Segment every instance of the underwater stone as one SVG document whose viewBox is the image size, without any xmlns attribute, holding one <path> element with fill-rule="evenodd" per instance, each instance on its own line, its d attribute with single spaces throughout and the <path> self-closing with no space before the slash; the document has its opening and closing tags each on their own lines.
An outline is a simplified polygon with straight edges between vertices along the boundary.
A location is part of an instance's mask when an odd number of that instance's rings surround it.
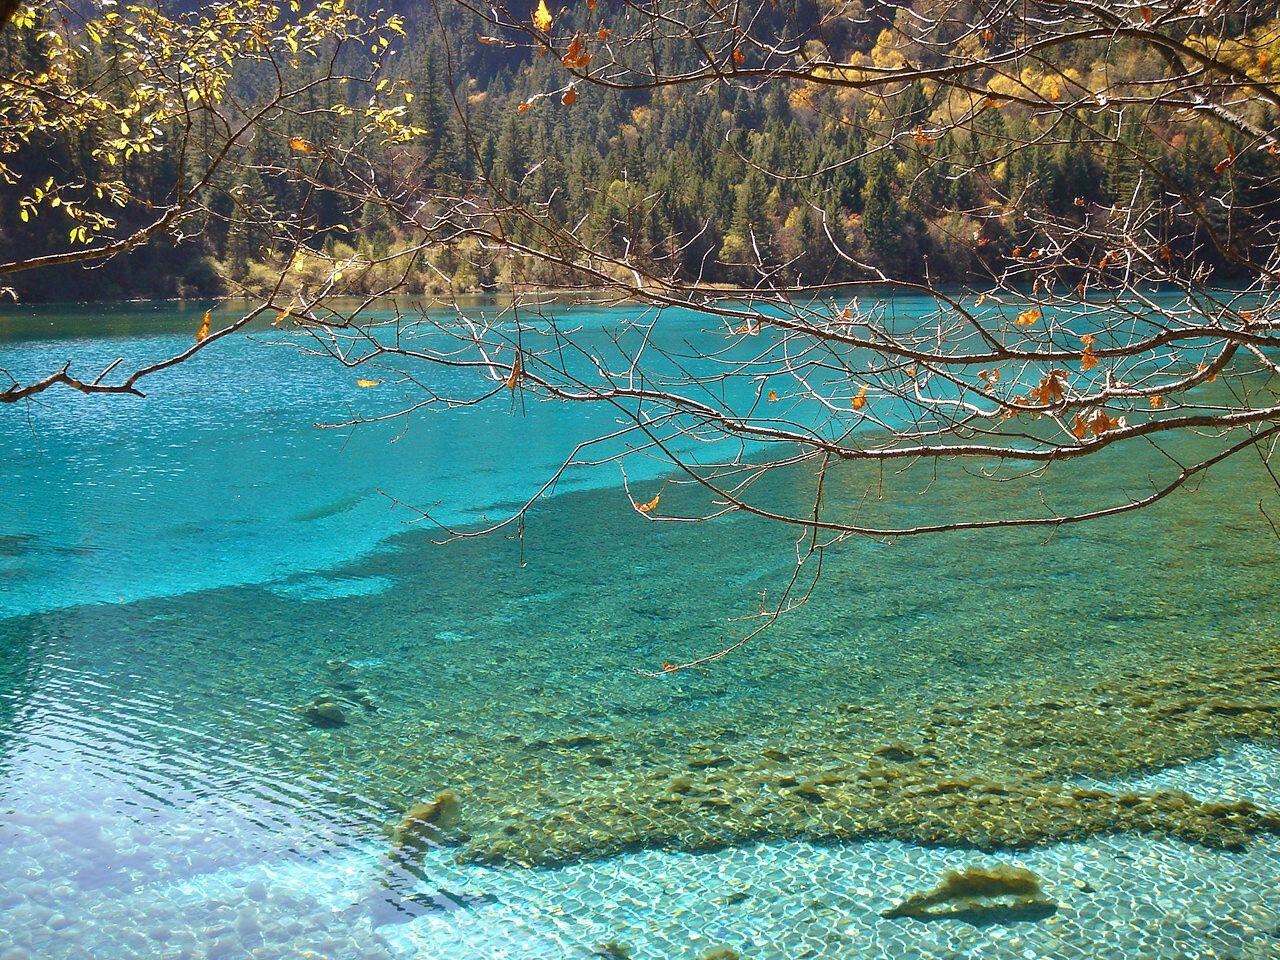
<svg viewBox="0 0 1280 960">
<path fill-rule="evenodd" d="M 741 960 L 741 955 L 735 950 L 726 946 L 716 946 L 706 949 L 700 956 L 700 960 Z"/>
<path fill-rule="evenodd" d="M 598 946 L 595 951 L 594 955 L 609 960 L 629 960 L 634 954 L 633 948 L 626 944 L 616 941 L 609 941 Z"/>
<path fill-rule="evenodd" d="M 438 794 L 433 801 L 413 804 L 393 830 L 393 840 L 396 846 L 419 844 L 424 840 L 434 842 L 439 840 L 444 831 L 456 824 L 460 815 L 460 800 L 453 791 L 445 790 Z"/>
<path fill-rule="evenodd" d="M 947 872 L 937 886 L 926 892 L 915 894 L 880 915 L 886 918 L 910 918 L 920 920 L 954 919 L 966 921 L 975 925 L 1042 919 L 1057 911 L 1057 904 L 1043 895 L 1040 878 L 1027 868 L 1011 865 L 999 865 L 991 868 L 973 867 Z"/>
<path fill-rule="evenodd" d="M 905 744 L 897 743 L 882 745 L 874 751 L 874 755 L 890 762 L 899 763 L 909 762 L 917 758 L 917 752 Z"/>
<path fill-rule="evenodd" d="M 333 700 L 317 697 L 308 703 L 295 708 L 307 722 L 316 727 L 329 728 L 342 726 L 347 723 L 346 715 L 339 704 Z"/>
</svg>

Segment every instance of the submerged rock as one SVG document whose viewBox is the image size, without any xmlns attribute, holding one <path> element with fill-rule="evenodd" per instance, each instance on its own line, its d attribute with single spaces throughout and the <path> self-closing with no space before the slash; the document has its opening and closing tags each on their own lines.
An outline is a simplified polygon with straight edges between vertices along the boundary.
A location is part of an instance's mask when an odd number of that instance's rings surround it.
<svg viewBox="0 0 1280 960">
<path fill-rule="evenodd" d="M 975 924 L 1012 922 L 1041 919 L 1057 911 L 1057 904 L 1042 893 L 1040 877 L 1027 868 L 1010 865 L 1001 865 L 990 868 L 972 867 L 947 872 L 940 883 L 930 891 L 915 894 L 880 915 L 886 918 L 910 918 L 920 920 L 957 919 Z"/>
<path fill-rule="evenodd" d="M 704 951 L 700 956 L 700 960 L 741 960 L 741 955 L 735 950 L 726 946 L 714 946 Z"/>
<path fill-rule="evenodd" d="M 456 824 L 460 816 L 460 800 L 453 791 L 445 790 L 438 794 L 433 801 L 413 804 L 393 830 L 393 843 L 398 847 L 409 845 L 419 845 L 424 841 L 438 843 L 445 831 Z"/>
<path fill-rule="evenodd" d="M 329 728 L 342 726 L 347 723 L 347 718 L 341 706 L 334 700 L 317 696 L 312 701 L 295 708 L 307 722 L 316 727 Z"/>
<path fill-rule="evenodd" d="M 630 960 L 634 955 L 634 949 L 627 944 L 617 941 L 609 941 L 597 946 L 594 955 L 605 960 Z"/>
</svg>

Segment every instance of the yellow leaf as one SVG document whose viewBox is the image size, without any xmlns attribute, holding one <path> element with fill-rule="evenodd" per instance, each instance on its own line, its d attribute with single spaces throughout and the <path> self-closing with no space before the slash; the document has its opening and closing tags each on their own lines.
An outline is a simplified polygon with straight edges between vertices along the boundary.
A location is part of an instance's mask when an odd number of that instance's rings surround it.
<svg viewBox="0 0 1280 960">
<path fill-rule="evenodd" d="M 533 24 L 535 29 L 545 32 L 550 30 L 553 22 L 552 16 L 546 4 L 546 0 L 540 0 L 533 16 Z"/>
<path fill-rule="evenodd" d="M 866 404 L 866 398 L 867 388 L 864 384 L 860 389 L 858 393 L 852 398 L 851 405 L 854 410 L 862 410 Z"/>
<path fill-rule="evenodd" d="M 522 363 L 518 354 L 513 363 L 510 375 L 505 384 L 508 389 L 514 392 L 516 386 L 520 379 L 522 372 Z"/>
<path fill-rule="evenodd" d="M 311 142 L 303 138 L 297 137 L 290 137 L 288 142 L 291 149 L 296 152 L 307 154 L 314 153 L 315 149 Z"/>
<path fill-rule="evenodd" d="M 206 339 L 210 333 L 211 319 L 211 310 L 206 310 L 203 317 L 201 325 L 196 335 L 196 342 L 199 343 Z"/>
<path fill-rule="evenodd" d="M 1033 307 L 1018 314 L 1014 322 L 1016 326 L 1025 327 L 1033 325 L 1042 318 L 1042 311 L 1037 307 Z"/>
<path fill-rule="evenodd" d="M 359 379 L 355 382 L 357 386 L 363 388 L 372 388 L 380 385 L 382 381 L 375 379 Z"/>
<path fill-rule="evenodd" d="M 649 501 L 642 504 L 635 504 L 636 509 L 640 512 L 647 514 L 654 510 L 659 504 L 661 496 L 661 490 Z"/>
</svg>

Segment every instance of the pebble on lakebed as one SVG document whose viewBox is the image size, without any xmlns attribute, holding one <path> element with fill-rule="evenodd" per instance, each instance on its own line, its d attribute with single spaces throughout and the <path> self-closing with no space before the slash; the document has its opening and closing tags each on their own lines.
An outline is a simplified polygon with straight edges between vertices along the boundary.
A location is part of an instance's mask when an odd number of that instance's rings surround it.
<svg viewBox="0 0 1280 960">
<path fill-rule="evenodd" d="M 301 714 L 304 719 L 313 726 L 324 728 L 330 728 L 342 726 L 347 723 L 347 718 L 340 704 L 330 698 L 317 696 L 309 702 L 293 709 Z"/>
</svg>

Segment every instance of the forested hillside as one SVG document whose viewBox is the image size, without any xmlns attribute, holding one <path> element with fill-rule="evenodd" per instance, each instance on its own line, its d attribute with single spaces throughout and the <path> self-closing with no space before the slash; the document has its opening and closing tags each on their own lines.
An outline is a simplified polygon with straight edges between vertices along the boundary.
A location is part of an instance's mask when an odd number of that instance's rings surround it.
<svg viewBox="0 0 1280 960">
<path fill-rule="evenodd" d="M 563 84 L 562 62 L 499 36 L 473 14 L 446 0 L 442 5 L 401 3 L 408 34 L 388 62 L 387 78 L 409 81 L 405 123 L 421 131 L 386 164 L 411 171 L 420 194 L 464 195 L 481 187 L 573 226 L 597 249 L 647 259 L 669 274 L 726 283 L 749 282 L 760 260 L 778 264 L 779 277 L 802 284 L 866 276 L 832 248 L 901 276 L 955 281 L 982 272 L 1017 250 L 1030 218 L 1071 216 L 1119 202 L 1138 208 L 1180 191 L 1195 197 L 1275 161 L 1268 153 L 1234 143 L 1191 110 L 1173 120 L 1101 110 L 1044 123 L 991 82 L 985 110 L 961 128 L 949 123 L 956 106 L 920 82 L 890 98 L 809 82 L 657 86 L 651 90 L 614 91 L 580 83 L 571 102 L 545 94 Z M 13 283 L 20 299 L 203 295 L 271 277 L 280 256 L 250 224 L 210 216 L 200 229 L 88 270 L 72 267 L 27 273 Z M 752 11 L 754 33 L 769 30 L 809 58 L 892 66 L 931 55 L 905 46 L 893 17 L 928 17 L 928 0 L 917 0 L 917 10 L 805 3 Z M 270 170 L 297 160 L 289 138 L 313 144 L 342 143 L 344 118 L 318 109 L 255 136 L 253 169 L 215 192 L 260 209 L 296 210 L 305 201 Z M 59 142 L 22 159 L 21 180 L 0 192 L 0 259 L 66 246 L 66 225 L 52 216 L 21 222 L 18 201 L 47 168 L 93 171 L 95 158 L 76 142 Z M 1092 89 L 1143 76 L 1145 55 L 1121 42 L 1084 42 L 1058 47 L 1055 64 L 1026 65 L 1019 81 L 1053 101 L 1073 82 Z M 410 275 L 410 290 L 463 292 L 519 281 L 557 283 L 562 278 L 554 266 L 535 267 L 477 254 L 464 246 L 430 252 Z M 375 205 L 349 205 L 323 194 L 305 200 L 319 230 L 316 243 L 341 258 L 374 261 L 406 238 Z M 1254 187 L 1234 205 L 1230 235 L 1247 248 L 1251 222 L 1273 217 L 1280 191 Z M 558 20 L 604 48 L 610 43 L 608 0 L 556 11 Z M 173 154 L 158 150 L 130 162 L 129 183 L 162 192 L 178 175 Z M 40 51 L 27 34 L 9 32 L 2 40 L 6 69 L 39 61 Z M 1270 76 L 1271 50 L 1250 42 L 1235 54 L 1254 75 Z M 1143 169 L 1124 147 L 1164 143 L 1160 169 Z M 1170 257 L 1201 245 L 1195 234 L 1168 237 Z M 1242 22 L 1227 29 L 1254 40 L 1273 25 Z M 681 50 L 653 51 L 668 70 L 678 68 Z M 1222 250 L 1202 255 L 1226 279 Z M 516 241 L 528 224 L 517 219 L 509 226 Z"/>
</svg>

